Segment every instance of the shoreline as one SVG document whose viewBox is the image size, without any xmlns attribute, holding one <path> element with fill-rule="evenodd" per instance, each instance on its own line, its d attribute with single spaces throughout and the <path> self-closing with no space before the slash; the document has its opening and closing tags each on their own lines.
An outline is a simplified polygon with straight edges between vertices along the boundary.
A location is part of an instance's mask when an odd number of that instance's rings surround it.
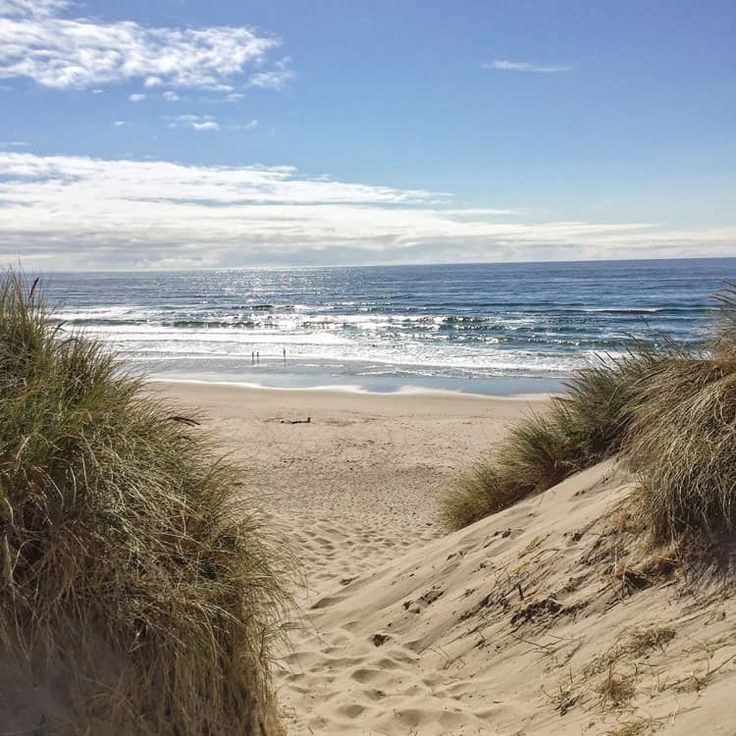
<svg viewBox="0 0 736 736">
<path fill-rule="evenodd" d="M 407 385 L 392 391 L 372 391 L 364 386 L 353 384 L 330 384 L 311 386 L 270 386 L 244 381 L 210 380 L 191 378 L 170 378 L 146 377 L 145 381 L 146 385 L 156 385 L 165 387 L 185 387 L 190 386 L 194 389 L 221 388 L 238 390 L 248 392 L 259 392 L 279 394 L 288 393 L 307 395 L 312 394 L 319 396 L 350 396 L 376 399 L 407 398 L 412 397 L 428 399 L 434 398 L 479 400 L 484 401 L 503 401 L 546 402 L 558 393 L 552 392 L 528 392 L 495 394 L 445 389 L 438 389 L 417 385 Z"/>
</svg>

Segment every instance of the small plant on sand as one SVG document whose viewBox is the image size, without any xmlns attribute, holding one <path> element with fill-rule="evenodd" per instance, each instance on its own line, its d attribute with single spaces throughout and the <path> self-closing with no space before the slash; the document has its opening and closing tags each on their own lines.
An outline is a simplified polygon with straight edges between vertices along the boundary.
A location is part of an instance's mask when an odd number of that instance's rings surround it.
<svg viewBox="0 0 736 736">
<path fill-rule="evenodd" d="M 91 733 L 187 735 L 279 734 L 269 683 L 269 643 L 276 632 L 286 599 L 279 578 L 279 558 L 267 544 L 258 516 L 233 495 L 238 469 L 214 457 L 211 445 L 174 407 L 144 394 L 141 380 L 124 373 L 116 361 L 96 343 L 52 325 L 40 292 L 11 273 L 0 284 L 0 671 L 3 725 L 17 732 L 67 734 Z M 23 703 L 20 723 L 13 722 L 13 703 Z"/>
<path fill-rule="evenodd" d="M 634 718 L 606 732 L 606 736 L 648 736 L 662 728 L 662 722 L 652 718 Z"/>
<path fill-rule="evenodd" d="M 622 648 L 624 653 L 632 657 L 639 658 L 644 657 L 654 650 L 663 651 L 676 635 L 675 631 L 672 627 L 654 624 L 649 626 L 637 628 L 629 632 L 622 644 Z"/>
<path fill-rule="evenodd" d="M 568 680 L 564 680 L 559 683 L 557 690 L 548 693 L 542 688 L 543 693 L 545 694 L 555 710 L 562 716 L 566 715 L 578 702 L 581 696 L 581 693 L 572 676 L 571 672 Z"/>
<path fill-rule="evenodd" d="M 619 674 L 611 669 L 599 684 L 596 689 L 600 699 L 599 703 L 601 707 L 606 708 L 612 707 L 616 708 L 626 705 L 636 695 L 635 682 L 633 676 Z"/>
<path fill-rule="evenodd" d="M 605 672 L 612 673 L 615 667 L 625 666 L 650 655 L 653 651 L 664 652 L 668 644 L 674 639 L 676 632 L 672 627 L 658 624 L 652 624 L 647 626 L 634 628 L 621 633 L 614 644 L 595 658 L 587 666 L 584 671 L 584 677 L 590 677 Z"/>
</svg>

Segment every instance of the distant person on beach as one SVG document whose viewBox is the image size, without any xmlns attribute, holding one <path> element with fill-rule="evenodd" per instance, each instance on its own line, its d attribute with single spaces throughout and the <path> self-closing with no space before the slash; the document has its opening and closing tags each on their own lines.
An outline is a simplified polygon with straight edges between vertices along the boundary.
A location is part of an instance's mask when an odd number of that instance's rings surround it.
<svg viewBox="0 0 736 736">
<path fill-rule="evenodd" d="M 286 350 L 287 349 L 283 348 L 283 360 L 286 361 Z"/>
<path fill-rule="evenodd" d="M 257 350 L 256 355 L 256 362 L 259 363 L 260 361 L 260 354 Z"/>
</svg>

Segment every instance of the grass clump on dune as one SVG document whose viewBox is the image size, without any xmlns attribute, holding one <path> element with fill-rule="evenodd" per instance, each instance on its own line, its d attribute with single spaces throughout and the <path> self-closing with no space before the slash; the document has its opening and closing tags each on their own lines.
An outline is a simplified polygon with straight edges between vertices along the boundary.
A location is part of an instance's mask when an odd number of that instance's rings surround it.
<svg viewBox="0 0 736 736">
<path fill-rule="evenodd" d="M 669 340 L 659 350 L 640 345 L 627 357 L 581 370 L 570 381 L 567 394 L 554 399 L 548 413 L 532 417 L 515 427 L 490 459 L 482 461 L 460 478 L 441 500 L 441 516 L 446 526 L 454 530 L 511 506 L 519 500 L 549 488 L 566 477 L 619 452 L 637 474 L 640 485 L 632 506 L 642 529 L 650 532 L 654 543 L 668 543 L 688 537 L 708 544 L 736 531 L 736 286 L 717 294 L 719 323 L 710 344 L 697 354 Z"/>
<path fill-rule="evenodd" d="M 269 645 L 277 630 L 286 599 L 279 580 L 279 559 L 266 543 L 259 518 L 235 499 L 237 468 L 214 457 L 210 443 L 170 405 L 142 394 L 142 380 L 123 373 L 116 361 L 96 343 L 52 326 L 41 294 L 11 273 L 0 283 L 0 675 L 4 703 L 0 707 L 5 727 L 36 733 L 195 734 L 280 734 L 270 693 Z"/>
<path fill-rule="evenodd" d="M 631 406 L 635 417 L 625 450 L 640 479 L 640 489 L 636 499 L 636 509 L 643 526 L 651 532 L 656 542 L 668 542 L 684 535 L 697 537 L 701 542 L 711 542 L 736 530 L 736 289 L 731 287 L 720 294 L 720 328 L 711 349 L 702 354 L 686 356 L 661 364 L 638 389 Z"/>
<path fill-rule="evenodd" d="M 565 395 L 553 398 L 551 408 L 545 413 L 532 415 L 512 428 L 507 438 L 489 459 L 481 461 L 457 479 L 454 485 L 440 498 L 440 519 L 447 528 L 457 529 L 509 507 L 524 498 L 546 490 L 576 472 L 597 463 L 618 451 L 632 418 L 627 408 L 632 398 L 633 387 L 647 375 L 661 358 L 655 351 L 643 348 L 621 360 L 605 360 L 577 372 L 567 385 L 568 390 Z"/>
</svg>

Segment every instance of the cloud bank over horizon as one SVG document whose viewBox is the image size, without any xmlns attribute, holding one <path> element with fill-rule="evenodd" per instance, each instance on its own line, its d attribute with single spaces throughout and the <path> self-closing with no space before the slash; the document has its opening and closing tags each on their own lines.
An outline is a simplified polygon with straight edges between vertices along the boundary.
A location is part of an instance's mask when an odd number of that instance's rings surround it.
<svg viewBox="0 0 736 736">
<path fill-rule="evenodd" d="M 734 56 L 726 12 L 672 17 L 664 7 L 651 9 L 651 22 L 642 24 L 640 7 L 627 3 L 605 12 L 579 4 L 562 13 L 471 3 L 463 13 L 418 12 L 413 2 L 377 0 L 369 13 L 348 3 L 294 8 L 290 4 L 143 2 L 135 0 L 0 0 L 0 260 L 49 270 L 161 268 L 693 257 L 736 255 L 736 223 L 733 216 L 734 166 L 732 76 L 728 62 Z M 620 45 L 622 28 L 651 63 Z M 663 20 L 672 21 L 673 35 L 655 32 Z M 708 38 L 713 54 L 701 55 L 700 38 Z"/>
<path fill-rule="evenodd" d="M 0 152 L 0 257 L 6 264 L 21 261 L 27 267 L 41 270 L 227 267 L 274 265 L 307 265 L 481 261 L 569 260 L 634 257 L 729 255 L 736 237 L 736 227 L 678 230 L 644 222 L 615 223 L 576 221 L 541 221 L 505 209 L 458 207 L 451 195 L 306 176 L 289 166 L 203 166 L 161 161 L 109 160 L 80 156 L 46 156 L 10 151 Z"/>
</svg>

